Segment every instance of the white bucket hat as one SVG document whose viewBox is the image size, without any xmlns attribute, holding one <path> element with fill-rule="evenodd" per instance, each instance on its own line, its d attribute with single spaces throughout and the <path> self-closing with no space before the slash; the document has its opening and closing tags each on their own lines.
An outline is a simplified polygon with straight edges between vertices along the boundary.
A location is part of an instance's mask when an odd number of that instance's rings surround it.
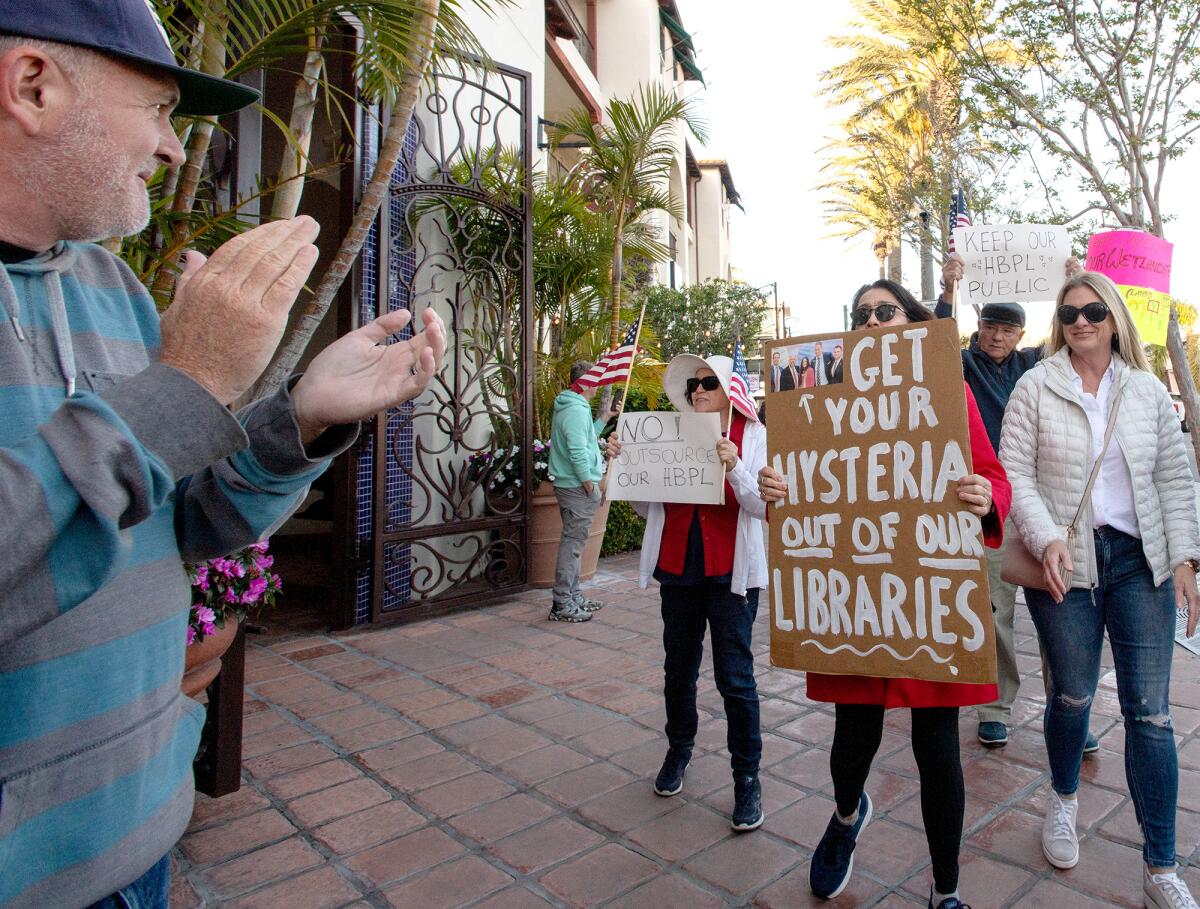
<svg viewBox="0 0 1200 909">
<path fill-rule="evenodd" d="M 687 380 L 694 377 L 699 369 L 708 368 L 716 375 L 727 397 L 731 397 L 735 408 L 752 422 L 758 422 L 757 414 L 752 411 L 748 412 L 746 407 L 730 396 L 730 380 L 733 370 L 733 361 L 729 356 L 717 355 L 704 358 L 697 355 L 685 353 L 674 357 L 666 368 L 663 380 L 664 391 L 674 407 L 680 412 L 691 413 L 696 411 L 687 398 L 686 391 Z"/>
</svg>

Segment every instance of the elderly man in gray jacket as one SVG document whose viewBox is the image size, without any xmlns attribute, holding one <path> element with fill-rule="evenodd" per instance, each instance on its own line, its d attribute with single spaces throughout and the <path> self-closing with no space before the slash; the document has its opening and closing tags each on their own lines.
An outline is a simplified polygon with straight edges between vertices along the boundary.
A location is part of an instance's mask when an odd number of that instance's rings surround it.
<svg viewBox="0 0 1200 909">
<path fill-rule="evenodd" d="M 444 328 L 435 314 L 424 313 L 424 330 L 406 342 L 383 344 L 408 323 L 409 313 L 392 313 L 336 341 L 314 358 L 306 373 L 234 415 L 227 407 L 250 388 L 273 356 L 297 295 L 317 260 L 317 224 L 307 217 L 267 224 L 231 240 L 210 257 L 188 253 L 172 304 L 162 317 L 129 268 L 93 241 L 140 232 L 149 219 L 147 184 L 158 168 L 184 162 L 171 113 L 212 115 L 233 111 L 256 97 L 244 87 L 179 69 L 148 0 L 0 0 L 0 414 L 0 511 L 5 519 L 0 577 L 0 906 L 68 909 L 92 904 L 166 909 L 170 848 L 188 824 L 193 802 L 192 768 L 204 709 L 179 693 L 191 591 L 180 561 L 214 557 L 258 540 L 301 502 L 309 485 L 357 435 L 357 420 L 411 398 L 427 385 L 444 351 Z"/>
</svg>

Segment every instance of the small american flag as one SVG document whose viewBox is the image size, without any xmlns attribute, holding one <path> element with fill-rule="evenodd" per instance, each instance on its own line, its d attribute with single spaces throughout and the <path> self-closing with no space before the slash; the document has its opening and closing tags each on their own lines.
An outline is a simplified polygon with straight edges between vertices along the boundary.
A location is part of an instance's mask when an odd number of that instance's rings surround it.
<svg viewBox="0 0 1200 909">
<path fill-rule="evenodd" d="M 749 391 L 749 378 L 747 366 L 739 337 L 735 342 L 732 361 L 732 373 L 730 379 L 730 402 L 752 422 L 758 422 L 757 411 Z"/>
<path fill-rule="evenodd" d="M 948 253 L 955 253 L 954 236 L 953 232 L 955 228 L 968 227 L 972 224 L 968 210 L 965 195 L 961 188 L 953 193 L 949 215 L 949 233 L 947 245 Z"/>
<path fill-rule="evenodd" d="M 604 354 L 586 374 L 578 379 L 572 387 L 576 389 L 597 387 L 624 381 L 629 375 L 636 352 L 641 316 L 639 316 L 628 329 L 620 346 L 615 350 Z"/>
</svg>

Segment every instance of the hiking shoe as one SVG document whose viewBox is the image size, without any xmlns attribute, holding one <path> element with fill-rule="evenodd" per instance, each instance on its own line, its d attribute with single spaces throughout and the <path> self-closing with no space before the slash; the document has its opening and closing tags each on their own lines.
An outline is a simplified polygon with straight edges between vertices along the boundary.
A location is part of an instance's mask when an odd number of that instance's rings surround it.
<svg viewBox="0 0 1200 909">
<path fill-rule="evenodd" d="M 992 749 L 1004 747 L 1008 741 L 1008 731 L 1005 723 L 997 721 L 979 722 L 978 729 L 978 740 L 985 748 Z"/>
<path fill-rule="evenodd" d="M 933 889 L 931 888 L 928 904 L 928 909 L 971 909 L 970 905 L 963 903 L 958 897 L 948 897 L 935 904 L 933 900 Z"/>
<path fill-rule="evenodd" d="M 735 776 L 735 804 L 731 821 L 731 828 L 739 833 L 756 829 L 762 825 L 764 818 L 762 807 L 761 788 L 758 775 Z"/>
<path fill-rule="evenodd" d="M 1143 890 L 1144 894 L 1144 906 L 1148 909 L 1200 909 L 1185 883 L 1173 872 L 1161 874 L 1153 874 L 1144 866 Z"/>
<path fill-rule="evenodd" d="M 831 899 L 839 895 L 848 884 L 853 866 L 853 854 L 858 836 L 871 820 L 873 807 L 869 796 L 864 792 L 860 797 L 857 820 L 851 825 L 842 823 L 835 812 L 828 823 L 827 828 L 812 858 L 810 866 L 810 889 L 817 896 L 824 899 Z"/>
<path fill-rule="evenodd" d="M 605 605 L 601 602 L 581 596 L 573 602 L 580 608 L 590 613 L 595 612 L 602 608 Z"/>
<path fill-rule="evenodd" d="M 1097 753 L 1099 750 L 1099 744 L 1098 737 L 1089 731 L 1083 749 L 1083 755 L 1091 755 Z"/>
<path fill-rule="evenodd" d="M 1071 869 L 1079 862 L 1079 845 L 1076 831 L 1077 799 L 1064 799 L 1052 789 L 1048 797 L 1042 835 L 1042 850 L 1049 863 L 1059 869 Z"/>
<path fill-rule="evenodd" d="M 548 620 L 576 623 L 589 621 L 593 618 L 591 612 L 584 610 L 574 603 L 570 602 L 562 604 L 553 604 L 548 616 Z"/>
<path fill-rule="evenodd" d="M 657 795 L 667 797 L 677 795 L 682 789 L 685 771 L 690 761 L 690 752 L 685 753 L 672 747 L 668 751 L 654 783 L 654 790 Z"/>
</svg>

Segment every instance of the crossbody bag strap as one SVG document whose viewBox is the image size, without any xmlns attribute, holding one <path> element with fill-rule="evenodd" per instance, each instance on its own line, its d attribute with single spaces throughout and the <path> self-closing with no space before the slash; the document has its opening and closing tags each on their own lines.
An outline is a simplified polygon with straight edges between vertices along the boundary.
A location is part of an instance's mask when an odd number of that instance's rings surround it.
<svg viewBox="0 0 1200 909">
<path fill-rule="evenodd" d="M 1085 505 L 1090 499 L 1091 493 L 1099 473 L 1115 428 L 1116 418 L 1123 389 L 1123 384 L 1114 393 L 1101 451 L 1094 464 L 1082 496 L 1079 506 L 1070 526 L 1074 529 L 1082 515 Z"/>
</svg>

